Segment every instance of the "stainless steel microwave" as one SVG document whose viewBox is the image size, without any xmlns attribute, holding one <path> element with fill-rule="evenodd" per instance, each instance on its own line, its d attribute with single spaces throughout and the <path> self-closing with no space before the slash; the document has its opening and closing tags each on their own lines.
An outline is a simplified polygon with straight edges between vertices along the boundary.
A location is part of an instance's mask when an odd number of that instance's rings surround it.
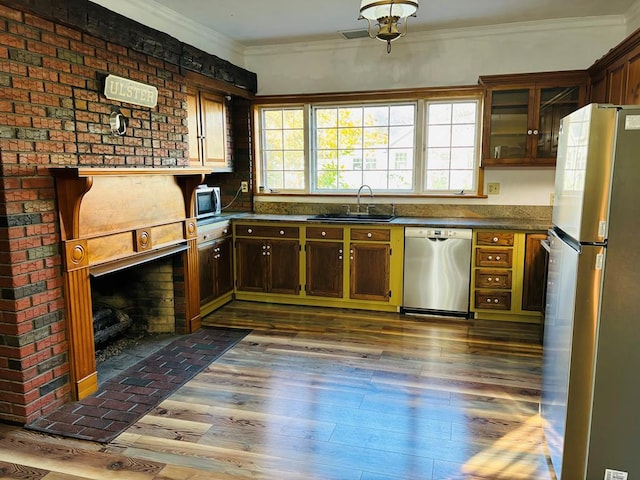
<svg viewBox="0 0 640 480">
<path fill-rule="evenodd" d="M 202 219 L 218 215 L 221 213 L 221 204 L 220 187 L 213 187 L 205 185 L 201 185 L 196 188 L 195 195 L 195 214 L 197 219 Z"/>
</svg>

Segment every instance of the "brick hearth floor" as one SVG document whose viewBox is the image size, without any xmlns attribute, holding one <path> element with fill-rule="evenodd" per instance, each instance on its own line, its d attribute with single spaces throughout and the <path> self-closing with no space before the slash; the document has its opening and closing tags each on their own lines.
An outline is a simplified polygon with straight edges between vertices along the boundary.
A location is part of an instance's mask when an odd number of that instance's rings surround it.
<svg viewBox="0 0 640 480">
<path fill-rule="evenodd" d="M 49 414 L 36 420 L 24 428 L 52 434 L 104 443 L 109 442 L 223 354 L 248 334 L 251 330 L 211 327 L 205 327 L 194 333 L 178 337 L 177 339 L 116 376 L 100 384 L 98 392 L 79 401 L 66 404 Z"/>
</svg>

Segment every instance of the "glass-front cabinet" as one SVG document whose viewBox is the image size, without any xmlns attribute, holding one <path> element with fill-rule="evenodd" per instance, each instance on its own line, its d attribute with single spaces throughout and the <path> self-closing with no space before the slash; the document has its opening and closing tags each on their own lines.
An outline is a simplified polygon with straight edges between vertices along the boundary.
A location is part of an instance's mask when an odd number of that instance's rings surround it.
<svg viewBox="0 0 640 480">
<path fill-rule="evenodd" d="M 561 118 L 582 106 L 586 100 L 587 75 L 584 71 L 553 73 L 482 76 L 479 83 L 485 87 L 485 112 L 483 136 L 483 166 L 554 166 L 556 159 L 559 127 Z"/>
</svg>

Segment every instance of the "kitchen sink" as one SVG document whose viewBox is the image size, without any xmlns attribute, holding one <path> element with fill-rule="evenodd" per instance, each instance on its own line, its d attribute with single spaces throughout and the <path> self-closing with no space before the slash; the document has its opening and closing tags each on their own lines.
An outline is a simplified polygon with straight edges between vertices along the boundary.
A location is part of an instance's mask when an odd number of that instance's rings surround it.
<svg viewBox="0 0 640 480">
<path fill-rule="evenodd" d="M 368 214 L 346 213 L 327 213 L 325 214 L 319 214 L 308 218 L 308 220 L 317 220 L 327 222 L 342 222 L 346 223 L 357 222 L 370 223 L 385 222 L 389 222 L 395 218 L 395 215 L 381 214 Z"/>
</svg>

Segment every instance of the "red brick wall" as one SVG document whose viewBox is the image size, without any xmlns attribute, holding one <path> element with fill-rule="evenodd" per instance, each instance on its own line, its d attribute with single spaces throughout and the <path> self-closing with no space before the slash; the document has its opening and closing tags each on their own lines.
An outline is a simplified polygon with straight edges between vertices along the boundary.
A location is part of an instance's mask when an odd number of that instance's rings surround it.
<svg viewBox="0 0 640 480">
<path fill-rule="evenodd" d="M 182 166 L 188 163 L 186 119 L 186 87 L 178 66 L 55 22 L 0 4 L 0 227 L 0 420 L 27 423 L 69 400 L 69 373 L 61 276 L 61 262 L 54 182 L 46 167 L 71 165 L 96 166 Z M 106 100 L 102 92 L 102 80 L 108 73 L 156 86 L 159 92 L 157 108 L 151 109 Z M 126 136 L 119 137 L 111 135 L 109 121 L 112 106 L 118 107 L 130 121 Z"/>
</svg>

